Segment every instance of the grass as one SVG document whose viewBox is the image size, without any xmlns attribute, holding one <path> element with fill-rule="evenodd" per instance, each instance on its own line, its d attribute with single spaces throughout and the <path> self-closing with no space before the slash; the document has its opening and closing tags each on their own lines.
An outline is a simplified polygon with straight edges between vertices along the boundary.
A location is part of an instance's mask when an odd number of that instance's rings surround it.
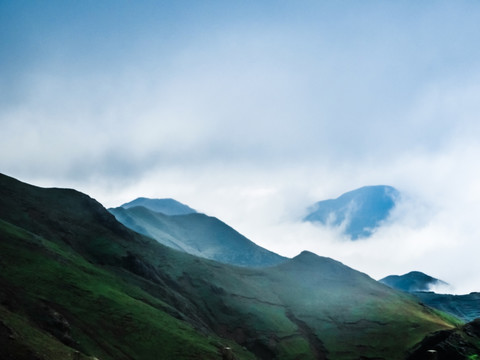
<svg viewBox="0 0 480 360">
<path fill-rule="evenodd" d="M 199 315 L 210 314 L 210 322 L 230 327 L 230 336 L 240 329 L 266 346 L 272 346 L 278 358 L 309 358 L 313 356 L 308 342 L 296 324 L 285 313 L 292 310 L 298 318 L 307 323 L 334 358 L 349 359 L 359 355 L 385 357 L 394 349 L 411 347 L 428 332 L 451 326 L 448 321 L 389 290 L 381 294 L 376 286 L 366 293 L 361 290 L 373 285 L 362 276 L 352 280 L 353 273 L 347 276 L 351 284 L 347 287 L 333 279 L 329 282 L 308 273 L 291 271 L 282 267 L 259 270 L 243 269 L 218 264 L 168 250 L 156 251 L 158 244 L 154 245 L 145 240 L 135 244 L 136 250 L 168 274 L 190 299 L 196 299 L 194 305 Z M 34 235 L 5 222 L 0 222 L 4 239 L 1 243 L 2 262 L 7 271 L 2 275 L 13 284 L 31 284 L 22 288 L 22 294 L 36 302 L 53 303 L 72 323 L 72 335 L 80 344 L 81 351 L 105 359 L 125 359 L 129 358 L 154 359 L 160 354 L 174 355 L 176 359 L 218 359 L 221 344 L 228 344 L 236 349 L 237 358 L 252 358 L 251 354 L 234 344 L 214 335 L 204 336 L 190 324 L 169 315 L 172 305 L 155 294 L 157 285 L 114 267 L 114 259 L 126 253 L 128 244 L 109 244 L 108 237 L 96 237 L 86 246 L 87 252 L 96 259 L 111 257 L 102 268 L 80 255 L 69 246 Z M 400 333 L 399 337 L 392 337 L 391 333 Z M 388 325 L 376 325 L 383 321 Z"/>
<path fill-rule="evenodd" d="M 30 359 L 33 357 L 49 359 L 56 359 L 75 360 L 75 350 L 65 345 L 51 335 L 40 330 L 23 316 L 14 313 L 10 311 L 3 306 L 0 306 L 0 318 L 3 325 L 11 329 L 12 333 L 11 338 L 7 339 L 10 344 L 2 344 L 3 351 L 7 351 L 7 355 L 19 359 Z M 79 354 L 81 360 L 88 359 L 84 354 Z"/>
<path fill-rule="evenodd" d="M 26 284 L 15 290 L 19 297 L 25 298 L 23 313 L 30 313 L 35 311 L 33 303 L 42 302 L 50 304 L 67 318 L 72 325 L 73 337 L 79 341 L 81 350 L 87 354 L 95 355 L 102 359 L 126 359 L 130 358 L 155 359 L 162 355 L 173 356 L 177 359 L 191 359 L 195 358 L 214 359 L 220 358 L 218 346 L 225 341 L 215 337 L 203 336 L 190 325 L 171 316 L 160 310 L 169 306 L 139 288 L 127 283 L 117 276 L 88 262 L 83 258 L 60 246 L 45 239 L 38 237 L 2 221 L 0 225 L 2 239 L 0 246 L 3 280 L 8 279 L 8 284 Z M 36 336 L 43 331 L 32 326 L 22 328 L 32 330 L 31 334 L 25 334 L 25 338 L 38 340 L 28 345 L 34 348 L 42 348 L 38 343 L 49 343 L 43 340 L 50 337 L 46 335 Z M 58 347 L 58 358 L 67 358 L 65 354 L 65 346 L 57 346 L 59 341 L 54 341 L 55 346 L 44 346 L 45 349 Z M 18 322 L 23 318 L 17 316 Z"/>
</svg>

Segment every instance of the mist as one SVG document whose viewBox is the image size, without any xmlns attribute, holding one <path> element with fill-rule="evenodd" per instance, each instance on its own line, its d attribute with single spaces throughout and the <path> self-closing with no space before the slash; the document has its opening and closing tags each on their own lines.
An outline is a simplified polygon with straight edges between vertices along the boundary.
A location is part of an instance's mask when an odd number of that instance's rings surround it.
<svg viewBox="0 0 480 360">
<path fill-rule="evenodd" d="M 303 1 L 295 4 L 267 2 L 260 4 L 221 4 L 188 2 L 183 6 L 146 2 L 140 5 L 106 2 L 93 8 L 90 3 L 1 4 L 0 18 L 2 43 L 0 95 L 0 171 L 36 185 L 75 188 L 96 198 L 107 207 L 117 206 L 138 197 L 170 197 L 224 221 L 261 246 L 290 257 L 306 249 L 338 260 L 375 278 L 418 270 L 451 283 L 456 293 L 478 291 L 480 268 L 474 257 L 478 252 L 480 197 L 478 182 L 480 87 L 478 4 L 468 2 L 421 4 L 414 2 L 380 4 L 372 1 L 332 4 Z M 311 204 L 366 185 L 394 185 L 404 196 L 390 218 L 371 238 L 352 242 L 337 230 L 300 222 Z"/>
</svg>

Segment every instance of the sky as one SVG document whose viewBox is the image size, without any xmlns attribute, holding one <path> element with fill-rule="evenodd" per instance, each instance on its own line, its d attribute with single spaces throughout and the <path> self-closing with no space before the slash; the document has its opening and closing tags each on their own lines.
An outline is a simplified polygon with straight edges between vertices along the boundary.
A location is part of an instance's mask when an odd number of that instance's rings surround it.
<svg viewBox="0 0 480 360">
<path fill-rule="evenodd" d="M 463 293 L 480 290 L 480 167 L 476 166 L 480 157 L 480 2 L 474 1 L 249 1 L 67 1 L 0 0 L 0 172 L 37 186 L 74 188 L 92 196 L 106 207 L 116 207 L 137 197 L 173 198 L 211 216 L 217 216 L 256 243 L 290 258 L 306 249 L 336 259 L 377 279 L 418 269 L 452 284 L 448 292 Z M 363 186 L 383 184 L 393 186 L 404 195 L 388 221 L 369 239 L 351 242 L 336 230 L 301 222 L 311 204 Z"/>
</svg>

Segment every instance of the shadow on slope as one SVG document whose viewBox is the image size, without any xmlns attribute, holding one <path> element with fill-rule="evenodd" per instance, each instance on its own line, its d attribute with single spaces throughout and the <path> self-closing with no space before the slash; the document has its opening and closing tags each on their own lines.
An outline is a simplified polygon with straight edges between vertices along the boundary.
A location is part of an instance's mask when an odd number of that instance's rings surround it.
<svg viewBox="0 0 480 360">
<path fill-rule="evenodd" d="M 480 359 L 480 318 L 456 329 L 439 331 L 429 335 L 413 349 L 407 360 L 421 360 L 425 359 L 448 360 L 473 360 Z"/>
<path fill-rule="evenodd" d="M 257 245 L 217 218 L 198 213 L 184 215 L 170 216 L 137 206 L 126 209 L 120 207 L 109 210 L 116 218 L 120 222 L 131 229 L 148 236 L 167 246 L 198 256 L 228 264 L 243 266 L 271 266 L 282 262 L 287 259 Z"/>
</svg>

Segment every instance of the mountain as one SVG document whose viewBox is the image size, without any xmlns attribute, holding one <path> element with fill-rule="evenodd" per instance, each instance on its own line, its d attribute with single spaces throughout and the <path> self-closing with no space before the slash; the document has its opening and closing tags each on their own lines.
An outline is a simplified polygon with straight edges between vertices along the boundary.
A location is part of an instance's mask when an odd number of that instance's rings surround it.
<svg viewBox="0 0 480 360">
<path fill-rule="evenodd" d="M 318 202 L 311 207 L 308 215 L 303 219 L 306 221 L 336 227 L 344 227 L 344 233 L 349 236 L 352 240 L 369 237 L 375 229 L 379 227 L 383 221 L 387 219 L 391 211 L 394 207 L 396 201 L 400 194 L 396 189 L 390 186 L 380 186 L 366 186 L 346 193 L 335 199 L 326 200 Z"/>
<path fill-rule="evenodd" d="M 152 199 L 140 197 L 132 201 L 121 205 L 122 208 L 128 209 L 133 207 L 142 206 L 153 211 L 161 213 L 167 215 L 184 215 L 189 214 L 196 213 L 196 211 L 188 206 L 177 201 L 169 198 L 165 199 Z"/>
<path fill-rule="evenodd" d="M 462 295 L 442 294 L 438 294 L 434 292 L 422 292 L 413 293 L 421 302 L 429 306 L 450 314 L 453 315 L 466 322 L 480 318 L 480 292 L 473 292 L 469 294 Z"/>
<path fill-rule="evenodd" d="M 306 252 L 275 266 L 260 268 L 237 267 L 201 258 L 172 249 L 127 228 L 97 202 L 86 195 L 73 190 L 39 188 L 0 174 L 0 344 L 2 359 L 11 360 L 81 359 L 123 360 L 140 359 L 340 359 L 401 359 L 427 335 L 435 331 L 453 329 L 457 324 L 454 319 L 420 304 L 409 295 L 394 290 L 334 260 Z"/>
<path fill-rule="evenodd" d="M 131 229 L 154 239 L 163 244 L 187 253 L 229 264 L 241 266 L 271 266 L 282 262 L 286 259 L 257 245 L 217 218 L 198 213 L 183 215 L 169 216 L 153 211 L 142 206 L 127 208 L 120 207 L 109 210 L 116 218 L 120 222 Z"/>
<path fill-rule="evenodd" d="M 420 272 L 414 271 L 400 276 L 396 275 L 387 276 L 379 281 L 393 288 L 410 293 L 419 299 L 423 303 L 429 306 L 450 314 L 466 322 L 473 320 L 480 317 L 480 293 L 473 293 L 462 295 L 440 294 L 430 291 L 432 287 L 438 286 L 449 285 L 445 282 Z"/>
<path fill-rule="evenodd" d="M 448 284 L 441 280 L 437 279 L 418 271 L 413 271 L 406 274 L 400 276 L 398 275 L 391 275 L 379 280 L 381 282 L 393 288 L 404 291 L 408 292 L 423 291 L 428 291 L 434 286 L 448 286 Z"/>
</svg>

